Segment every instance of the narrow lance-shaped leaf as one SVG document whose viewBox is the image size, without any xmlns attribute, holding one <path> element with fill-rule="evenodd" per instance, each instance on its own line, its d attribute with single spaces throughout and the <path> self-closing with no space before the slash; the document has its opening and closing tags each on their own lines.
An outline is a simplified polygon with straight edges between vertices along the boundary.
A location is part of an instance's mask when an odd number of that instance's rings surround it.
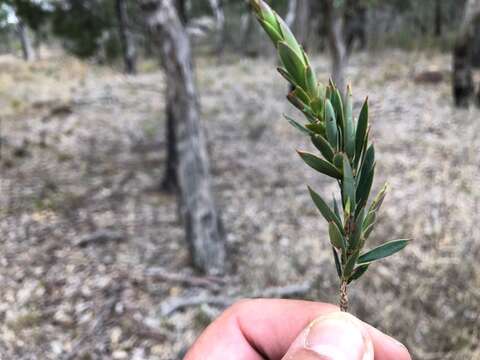
<svg viewBox="0 0 480 360">
<path fill-rule="evenodd" d="M 351 85 L 348 85 L 347 90 L 346 101 L 345 106 L 344 129 L 343 134 L 346 152 L 350 159 L 353 160 L 355 153 L 355 139 L 353 115 L 353 101 L 351 89 Z"/>
<path fill-rule="evenodd" d="M 340 230 L 336 224 L 332 220 L 329 224 L 329 235 L 332 246 L 333 246 L 338 249 L 345 249 L 345 241 L 343 236 Z"/>
<path fill-rule="evenodd" d="M 355 250 L 357 251 L 353 252 L 347 260 L 344 267 L 343 272 L 343 277 L 348 280 L 352 273 L 358 258 L 360 250 Z"/>
<path fill-rule="evenodd" d="M 352 205 L 356 205 L 356 198 L 355 181 L 350 163 L 347 157 L 344 154 L 343 161 L 343 180 L 342 184 L 343 188 L 343 193 L 344 201 L 350 199 Z"/>
<path fill-rule="evenodd" d="M 304 70 L 305 72 L 305 65 L 303 61 L 287 43 L 282 41 L 278 43 L 278 53 L 283 65 L 295 82 L 295 84 L 305 89 L 306 88 Z"/>
<path fill-rule="evenodd" d="M 377 260 L 385 258 L 394 254 L 401 250 L 407 246 L 410 240 L 408 239 L 401 239 L 399 240 L 394 240 L 381 245 L 371 250 L 366 253 L 361 255 L 358 260 L 358 264 L 363 264 L 370 263 Z"/>
<path fill-rule="evenodd" d="M 374 175 L 375 171 L 375 165 L 364 177 L 362 173 L 362 175 L 359 182 L 358 181 L 356 192 L 357 203 L 361 206 L 362 206 L 366 205 L 371 189 L 373 182 Z"/>
<path fill-rule="evenodd" d="M 311 98 L 315 98 L 317 94 L 317 82 L 316 77 L 313 71 L 311 66 L 307 66 L 305 70 L 305 78 L 306 90 L 309 95 Z"/>
<path fill-rule="evenodd" d="M 284 39 L 284 40 L 292 49 L 302 61 L 303 63 L 303 51 L 301 47 L 295 37 L 282 18 L 276 13 L 272 11 L 275 16 L 277 24 Z"/>
<path fill-rule="evenodd" d="M 284 115 L 284 116 L 289 123 L 298 130 L 305 134 L 310 136 L 314 136 L 315 134 L 310 130 L 292 118 L 285 114 Z"/>
<path fill-rule="evenodd" d="M 343 103 L 342 98 L 340 92 L 336 87 L 331 97 L 331 101 L 335 112 L 337 122 L 340 129 L 344 129 L 344 116 Z"/>
<path fill-rule="evenodd" d="M 380 208 L 384 200 L 387 193 L 389 187 L 388 183 L 385 183 L 384 185 L 373 201 L 370 207 L 370 209 L 369 211 L 377 212 Z"/>
<path fill-rule="evenodd" d="M 360 240 L 362 233 L 362 225 L 364 220 L 365 214 L 365 209 L 366 208 L 362 207 L 358 214 L 354 224 L 355 224 L 354 230 L 352 234 L 351 234 L 349 246 L 351 250 L 360 249 Z"/>
<path fill-rule="evenodd" d="M 338 148 L 338 131 L 335 114 L 333 107 L 330 101 L 327 99 L 325 103 L 325 111 L 326 131 L 327 139 L 334 149 L 337 150 Z"/>
<path fill-rule="evenodd" d="M 312 142 L 314 145 L 320 152 L 325 158 L 329 163 L 333 162 L 334 151 L 333 149 L 326 139 L 322 136 L 318 134 L 311 136 Z"/>
<path fill-rule="evenodd" d="M 357 167 L 360 159 L 368 127 L 368 120 L 369 115 L 368 111 L 368 97 L 364 103 L 360 112 L 359 118 L 358 119 L 355 137 L 355 167 Z"/>
<path fill-rule="evenodd" d="M 263 20 L 260 20 L 260 23 L 276 47 L 277 47 L 278 43 L 283 40 L 281 33 L 276 30 L 271 24 Z"/>
<path fill-rule="evenodd" d="M 277 70 L 282 76 L 286 80 L 291 84 L 294 86 L 296 86 L 296 82 L 295 81 L 288 72 L 287 70 L 281 67 L 277 67 Z"/>
<path fill-rule="evenodd" d="M 332 252 L 333 250 L 335 264 L 338 276 L 340 277 L 338 278 L 342 278 L 342 271 L 341 262 L 339 258 L 338 254 L 335 248 L 333 246 L 332 248 Z"/>
<path fill-rule="evenodd" d="M 314 169 L 324 174 L 332 177 L 337 179 L 341 179 L 342 175 L 337 168 L 336 168 L 330 163 L 322 159 L 311 153 L 297 150 L 298 153 L 305 163 Z"/>
<path fill-rule="evenodd" d="M 354 269 L 354 271 L 349 280 L 349 283 L 360 278 L 363 274 L 364 275 L 367 270 L 368 270 L 369 264 L 366 264 L 358 266 Z"/>
<path fill-rule="evenodd" d="M 309 187 L 308 187 L 311 197 L 314 203 L 322 215 L 327 221 L 328 222 L 334 221 L 335 223 L 342 232 L 343 226 L 340 220 L 330 208 L 320 195 L 314 191 L 314 190 Z"/>
</svg>

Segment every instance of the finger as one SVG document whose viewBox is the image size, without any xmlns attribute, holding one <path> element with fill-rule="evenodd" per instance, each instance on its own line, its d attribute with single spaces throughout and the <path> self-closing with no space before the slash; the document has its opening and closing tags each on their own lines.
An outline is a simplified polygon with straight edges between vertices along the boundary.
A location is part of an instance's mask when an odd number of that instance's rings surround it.
<svg viewBox="0 0 480 360">
<path fill-rule="evenodd" d="M 337 307 L 332 305 L 305 301 L 265 299 L 243 301 L 228 309 L 206 329 L 186 356 L 185 360 L 196 360 L 206 358 L 210 360 L 231 359 L 254 360 L 267 358 L 277 360 L 282 358 L 292 343 L 299 334 L 311 321 L 320 316 L 339 311 Z M 376 360 L 411 360 L 408 351 L 401 344 L 372 327 L 363 323 L 370 335 L 374 345 Z"/>
<path fill-rule="evenodd" d="M 353 316 L 346 313 L 338 312 L 321 316 L 310 323 L 300 334 L 292 344 L 283 358 L 285 360 L 321 360 L 325 359 L 334 360 L 374 360 L 374 355 L 373 342 L 366 326 Z"/>
</svg>

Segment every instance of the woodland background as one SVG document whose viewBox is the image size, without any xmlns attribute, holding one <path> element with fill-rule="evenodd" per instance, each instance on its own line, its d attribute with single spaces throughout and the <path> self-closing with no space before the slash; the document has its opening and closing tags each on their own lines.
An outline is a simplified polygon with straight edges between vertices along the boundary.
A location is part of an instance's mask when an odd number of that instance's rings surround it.
<svg viewBox="0 0 480 360">
<path fill-rule="evenodd" d="M 278 63 L 272 47 L 242 0 L 1 0 L 0 11 L 0 358 L 10 359 L 179 359 L 206 325 L 226 307 L 243 297 L 284 297 L 336 302 L 338 285 L 324 223 L 307 194 L 306 183 L 327 195 L 335 191 L 335 184 L 317 176 L 295 155 L 295 148 L 308 148 L 307 141 L 284 120 L 282 114 L 297 115 L 284 98 L 289 88 L 275 70 Z M 285 18 L 309 53 L 320 79 L 352 84 L 356 113 L 368 94 L 373 122 L 372 135 L 378 152 L 376 191 L 388 180 L 392 187 L 370 245 L 395 238 L 410 237 L 415 241 L 390 261 L 377 264 L 350 291 L 352 313 L 406 343 L 415 359 L 480 359 L 480 253 L 479 230 L 480 98 L 480 0 L 321 0 L 271 0 L 269 4 Z"/>
</svg>

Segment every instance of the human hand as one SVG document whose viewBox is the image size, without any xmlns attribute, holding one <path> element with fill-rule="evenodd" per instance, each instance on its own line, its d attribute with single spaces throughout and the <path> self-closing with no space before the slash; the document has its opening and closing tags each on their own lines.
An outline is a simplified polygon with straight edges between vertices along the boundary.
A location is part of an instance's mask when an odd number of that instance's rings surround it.
<svg viewBox="0 0 480 360">
<path fill-rule="evenodd" d="M 411 360 L 408 350 L 399 342 L 349 314 L 339 312 L 337 307 L 329 304 L 293 300 L 260 299 L 241 301 L 228 309 L 203 332 L 189 351 L 183 360 L 355 360 Z"/>
</svg>

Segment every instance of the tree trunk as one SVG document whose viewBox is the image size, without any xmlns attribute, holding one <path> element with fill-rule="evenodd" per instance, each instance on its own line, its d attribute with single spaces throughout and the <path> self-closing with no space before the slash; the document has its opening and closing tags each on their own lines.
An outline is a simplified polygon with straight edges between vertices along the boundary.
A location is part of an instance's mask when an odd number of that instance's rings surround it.
<svg viewBox="0 0 480 360">
<path fill-rule="evenodd" d="M 175 132 L 178 160 L 176 171 L 179 187 L 180 212 L 186 229 L 186 239 L 189 246 L 193 264 L 202 271 L 211 274 L 218 274 L 224 272 L 225 262 L 225 244 L 221 221 L 214 202 L 208 158 L 204 136 L 200 124 L 198 101 L 192 66 L 190 42 L 184 27 L 171 0 L 141 0 L 141 5 L 153 34 L 160 47 L 163 66 L 166 74 L 167 104 L 171 104 L 171 113 L 175 121 Z"/>
<path fill-rule="evenodd" d="M 166 103 L 166 131 L 167 153 L 166 167 L 163 179 L 160 186 L 161 191 L 169 193 L 173 193 L 178 190 L 178 182 L 176 173 L 178 165 L 178 160 L 176 140 L 175 127 L 175 120 L 172 108 L 173 105 L 170 103 Z"/>
<path fill-rule="evenodd" d="M 342 94 L 344 94 L 346 90 L 345 75 L 345 71 L 348 61 L 348 57 L 344 35 L 344 24 L 343 7 L 335 4 L 335 0 L 324 0 L 325 12 L 328 23 L 328 35 L 332 64 L 332 79 Z"/>
<path fill-rule="evenodd" d="M 363 50 L 366 46 L 366 39 L 367 9 L 365 5 L 357 0 L 347 0 L 344 6 L 345 9 L 344 14 L 344 33 L 346 46 L 348 55 L 349 53 L 350 55 L 356 42 L 358 39 L 359 48 Z"/>
<path fill-rule="evenodd" d="M 26 25 L 21 21 L 19 21 L 17 27 L 17 32 L 21 43 L 23 59 L 26 61 L 32 61 L 33 59 L 33 51 L 31 42 Z"/>
<path fill-rule="evenodd" d="M 217 39 L 216 44 L 216 50 L 217 54 L 221 54 L 223 52 L 225 36 L 224 30 L 225 24 L 225 17 L 222 2 L 221 0 L 209 0 L 209 3 L 215 18 L 216 24 Z"/>
<path fill-rule="evenodd" d="M 435 6 L 434 27 L 434 33 L 435 37 L 439 38 L 442 36 L 443 30 L 443 17 L 442 0 L 435 0 Z"/>
<path fill-rule="evenodd" d="M 129 21 L 127 4 L 126 0 L 116 0 L 116 11 L 118 23 L 119 35 L 122 48 L 125 70 L 126 74 L 136 74 L 136 51 L 133 36 L 129 28 Z"/>
<path fill-rule="evenodd" d="M 474 88 L 472 72 L 472 52 L 474 35 L 473 30 L 475 21 L 480 18 L 480 0 L 467 0 L 465 7 L 464 18 L 462 24 L 455 41 L 453 56 L 453 94 L 456 107 L 468 107 L 474 92 Z"/>
</svg>

